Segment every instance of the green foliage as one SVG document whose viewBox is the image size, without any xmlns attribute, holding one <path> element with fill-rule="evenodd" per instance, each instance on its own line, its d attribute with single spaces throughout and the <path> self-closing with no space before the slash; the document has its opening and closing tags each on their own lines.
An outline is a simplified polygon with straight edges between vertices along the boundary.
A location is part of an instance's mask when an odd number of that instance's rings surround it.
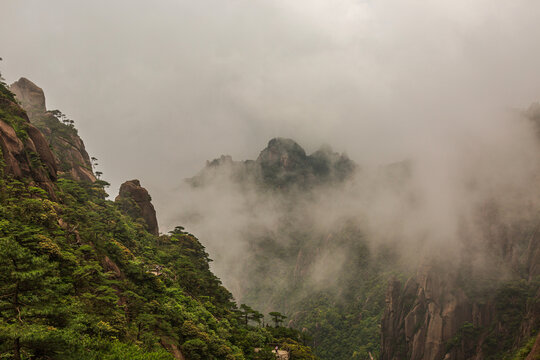
<svg viewBox="0 0 540 360">
<path fill-rule="evenodd" d="M 238 321 L 236 305 L 231 295 L 209 268 L 209 257 L 201 243 L 179 226 L 169 235 L 155 236 L 148 233 L 143 224 L 134 221 L 113 202 L 106 200 L 102 182 L 82 183 L 63 178 L 56 183 L 59 202 L 51 202 L 41 189 L 4 177 L 0 182 L 0 310 L 0 357 L 43 359 L 172 359 L 171 354 L 164 349 L 182 351 L 186 359 L 261 359 L 253 349 L 281 341 L 266 329 L 249 325 L 249 321 L 258 323 L 262 315 L 245 304 L 243 308 L 248 317 L 248 324 Z M 295 330 L 287 330 L 292 340 L 297 339 Z"/>
<path fill-rule="evenodd" d="M 295 343 L 300 337 L 298 331 L 282 328 L 268 329 L 260 327 L 261 314 L 247 305 L 242 305 L 243 321 L 238 318 L 238 310 L 231 294 L 209 268 L 210 258 L 197 238 L 178 225 L 169 235 L 155 236 L 147 232 L 144 222 L 135 220 L 123 210 L 122 205 L 106 200 L 106 182 L 99 180 L 92 183 L 74 181 L 62 176 L 54 186 L 58 202 L 50 201 L 45 191 L 33 185 L 29 179 L 18 181 L 3 174 L 4 161 L 0 156 L 0 313 L 0 358 L 41 360 L 50 359 L 101 359 L 158 360 L 173 359 L 172 353 L 181 351 L 187 360 L 202 359 L 228 360 L 263 359 L 271 344 L 282 346 L 287 340 L 298 353 L 309 353 L 309 349 Z M 37 122 L 63 164 L 76 132 L 71 121 L 57 110 L 40 116 Z M 18 113 L 19 107 L 3 107 L 0 118 L 15 128 L 20 138 L 24 139 L 26 122 Z M 0 99 L 14 100 L 4 85 L 0 83 Z M 255 348 L 264 349 L 256 353 Z"/>
<path fill-rule="evenodd" d="M 8 88 L 0 72 L 0 99 L 3 98 L 7 99 L 14 102 L 15 100 L 15 96 Z M 0 58 L 0 61 L 2 61 L 2 58 Z"/>
<path fill-rule="evenodd" d="M 0 107 L 0 119 L 10 125 L 14 129 L 16 134 L 19 139 L 23 141 L 27 139 L 28 137 L 27 129 L 28 125 L 27 121 L 20 116 L 15 114 L 11 112 L 7 109 Z M 0 92 L 0 96 L 3 96 L 4 94 Z M 0 84 L 0 90 L 2 87 Z M 5 97 L 9 98 L 8 96 Z"/>
<path fill-rule="evenodd" d="M 494 320 L 493 325 L 488 331 L 483 347 L 487 359 L 510 359 L 513 353 L 519 346 L 515 342 L 515 334 L 518 334 L 523 320 L 526 316 L 528 305 L 531 307 L 533 302 L 537 301 L 535 296 L 540 287 L 540 278 L 529 282 L 524 280 L 509 281 L 501 286 L 498 290 L 495 297 L 495 314 L 498 316 Z M 537 330 L 540 324 L 534 324 Z"/>
<path fill-rule="evenodd" d="M 536 339 L 536 337 L 532 337 L 525 343 L 526 344 L 519 349 L 518 349 L 514 355 L 511 359 L 512 360 L 525 360 L 526 358 L 530 353 L 535 343 Z"/>
<path fill-rule="evenodd" d="M 311 232 L 303 223 L 300 228 L 294 218 L 289 218 L 289 223 L 284 222 L 279 226 L 277 235 L 271 234 L 263 238 L 252 238 L 253 244 L 251 250 L 258 261 L 249 263 L 245 273 L 258 280 L 256 284 L 252 284 L 244 299 L 253 304 L 261 304 L 272 303 L 281 314 L 288 317 L 288 323 L 301 330 L 307 344 L 312 346 L 316 355 L 324 359 L 338 360 L 343 359 L 369 359 L 370 353 L 376 359 L 380 353 L 380 325 L 385 305 L 385 297 L 388 280 L 397 274 L 386 271 L 395 264 L 395 255 L 393 250 L 384 247 L 371 249 L 364 240 L 363 233 L 353 224 L 346 222 L 329 236 L 322 237 L 315 232 Z M 308 277 L 297 277 L 297 257 L 301 252 L 303 259 L 310 259 L 316 256 L 317 247 L 323 247 L 327 253 L 347 249 L 347 255 L 340 266 L 347 271 L 339 271 L 326 282 L 312 280 Z M 279 241 L 280 237 L 290 239 L 287 246 L 282 245 L 288 241 Z M 276 326 L 270 315 L 270 322 Z M 313 270 L 307 267 L 306 272 Z"/>
</svg>

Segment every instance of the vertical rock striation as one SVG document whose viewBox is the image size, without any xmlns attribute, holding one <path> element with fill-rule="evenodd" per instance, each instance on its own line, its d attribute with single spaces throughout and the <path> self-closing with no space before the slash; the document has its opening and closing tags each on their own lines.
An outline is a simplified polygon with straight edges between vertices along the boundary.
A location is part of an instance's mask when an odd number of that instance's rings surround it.
<svg viewBox="0 0 540 360">
<path fill-rule="evenodd" d="M 57 170 L 55 158 L 41 132 L 30 123 L 25 111 L 11 99 L 2 95 L 0 98 L 0 147 L 4 164 L 3 171 L 4 175 L 10 175 L 17 179 L 22 180 L 29 179 L 37 185 L 46 190 L 51 198 L 56 199 L 53 182 L 57 179 Z"/>
</svg>

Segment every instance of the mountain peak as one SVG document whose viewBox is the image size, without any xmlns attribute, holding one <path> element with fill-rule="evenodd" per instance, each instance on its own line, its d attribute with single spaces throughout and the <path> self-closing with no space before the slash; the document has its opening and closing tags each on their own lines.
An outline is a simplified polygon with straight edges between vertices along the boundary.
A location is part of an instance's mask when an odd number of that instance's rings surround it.
<svg viewBox="0 0 540 360">
<path fill-rule="evenodd" d="M 270 140 L 267 146 L 260 154 L 256 162 L 270 166 L 276 166 L 276 165 L 285 169 L 293 169 L 303 162 L 304 162 L 307 157 L 304 149 L 292 139 L 282 138 L 277 137 Z"/>
<path fill-rule="evenodd" d="M 38 86 L 34 83 L 26 78 L 22 77 L 19 80 L 10 85 L 10 90 L 15 94 L 17 99 L 21 102 L 22 107 L 29 113 L 29 115 L 45 113 L 46 111 L 46 105 L 45 96 L 43 90 Z"/>
</svg>

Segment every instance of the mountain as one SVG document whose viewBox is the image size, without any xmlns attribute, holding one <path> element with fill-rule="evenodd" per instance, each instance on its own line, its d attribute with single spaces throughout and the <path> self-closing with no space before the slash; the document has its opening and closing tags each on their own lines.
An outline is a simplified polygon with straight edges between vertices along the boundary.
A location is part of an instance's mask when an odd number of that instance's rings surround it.
<svg viewBox="0 0 540 360">
<path fill-rule="evenodd" d="M 535 198 L 528 195 L 519 208 L 519 213 L 515 213 L 510 219 L 506 218 L 507 210 L 499 199 L 491 198 L 482 203 L 475 215 L 475 222 L 481 226 L 472 238 L 465 238 L 460 253 L 448 259 L 427 259 L 414 275 L 404 281 L 391 281 L 386 296 L 387 304 L 382 322 L 382 360 L 410 359 L 415 360 L 462 359 L 540 359 L 540 235 L 539 231 L 540 217 L 533 205 Z M 536 102 L 523 114 L 534 125 L 532 129 L 540 133 L 540 107 Z M 530 187 L 530 193 L 534 195 L 534 189 Z M 536 185 L 536 178 L 532 185 Z"/>
<path fill-rule="evenodd" d="M 141 218 L 144 220 L 148 232 L 156 236 L 159 235 L 159 229 L 155 210 L 151 202 L 151 198 L 146 189 L 141 186 L 139 180 L 135 179 L 123 183 L 119 190 L 119 194 L 116 198 L 115 201 L 125 213 L 130 215 L 135 220 Z"/>
<path fill-rule="evenodd" d="M 188 180 L 193 186 L 202 186 L 213 181 L 218 174 L 226 174 L 230 180 L 246 185 L 251 183 L 271 189 L 286 189 L 291 187 L 309 189 L 321 184 L 342 183 L 356 171 L 357 165 L 344 154 L 335 153 L 329 146 L 324 146 L 312 154 L 307 156 L 304 149 L 292 139 L 280 138 L 275 138 L 270 140 L 266 148 L 262 150 L 256 160 L 234 161 L 229 155 L 224 155 L 207 163 L 205 168 L 200 173 Z"/>
<path fill-rule="evenodd" d="M 7 89 L 1 94 L 0 101 L 0 115 L 2 120 L 0 123 L 0 144 L 3 156 L 3 170 L 4 174 L 11 176 L 15 179 L 21 180 L 26 178 L 38 185 L 48 192 L 51 197 L 55 196 L 53 189 L 53 183 L 57 177 L 57 170 L 55 158 L 49 148 L 45 139 L 38 129 L 31 124 L 24 110 L 16 104 L 14 96 Z"/>
<path fill-rule="evenodd" d="M 92 171 L 92 164 L 83 142 L 79 136 L 73 122 L 58 110 L 47 111 L 45 97 L 43 90 L 26 78 L 22 78 L 10 85 L 9 90 L 14 93 L 17 99 L 25 110 L 31 123 L 42 132 L 56 157 L 57 167 L 60 174 L 68 174 L 73 180 L 94 182 L 97 179 Z"/>
<path fill-rule="evenodd" d="M 222 156 L 210 162 L 194 177 L 187 180 L 196 195 L 205 189 L 214 189 L 212 198 L 204 197 L 196 202 L 220 209 L 224 206 L 230 206 L 222 221 L 205 215 L 205 209 L 193 219 L 202 219 L 203 224 L 194 223 L 193 227 L 223 228 L 236 229 L 232 233 L 221 231 L 216 233 L 218 244 L 212 250 L 219 255 L 217 264 L 237 298 L 241 301 L 263 310 L 277 309 L 289 316 L 291 326 L 301 328 L 311 339 L 320 358 L 334 360 L 377 356 L 379 352 L 380 334 L 378 328 L 384 309 L 386 281 L 392 274 L 386 270 L 395 259 L 392 249 L 383 246 L 372 248 L 357 219 L 336 207 L 344 208 L 341 196 L 363 170 L 345 155 L 335 152 L 327 145 L 309 155 L 294 139 L 274 138 L 269 141 L 256 160 L 235 161 L 229 156 Z M 390 183 L 407 177 L 408 163 L 399 163 L 381 170 L 380 178 Z M 224 197 L 224 203 L 213 203 L 219 195 Z M 240 252 L 243 262 L 235 262 Z M 230 253 L 227 248 L 236 249 Z"/>
<path fill-rule="evenodd" d="M 167 235 L 159 234 L 156 215 L 148 192 L 137 179 L 124 183 L 115 202 L 106 200 L 106 182 L 95 178 L 83 144 L 72 123 L 55 112 L 46 112 L 43 91 L 29 81 L 22 79 L 10 87 L 17 95 L 0 82 L 0 144 L 2 151 L 0 167 L 0 357 L 12 359 L 135 360 L 196 359 L 274 359 L 274 347 L 296 359 L 316 359 L 298 331 L 280 326 L 281 314 L 274 314 L 276 326 L 260 326 L 261 313 L 245 305 L 238 308 L 230 293 L 210 270 L 210 259 L 203 246 L 196 237 L 178 226 Z"/>
<path fill-rule="evenodd" d="M 255 160 L 235 161 L 229 155 L 207 162 L 207 166 L 187 182 L 192 186 L 191 197 L 210 203 L 189 217 L 200 231 L 208 231 L 207 240 L 212 253 L 219 254 L 219 271 L 239 300 L 261 309 L 276 309 L 288 315 L 292 326 L 300 328 L 311 337 L 316 354 L 327 360 L 352 359 L 410 360 L 513 359 L 533 359 L 540 346 L 540 236 L 538 232 L 539 219 L 533 188 L 524 189 L 523 197 L 513 194 L 510 201 L 505 194 L 494 192 L 485 197 L 477 191 L 484 185 L 472 182 L 466 183 L 466 189 L 475 193 L 465 219 L 459 219 L 459 237 L 451 244 L 431 242 L 419 232 L 410 239 L 402 232 L 407 216 L 417 217 L 415 211 L 422 199 L 416 182 L 418 169 L 412 160 L 381 166 L 376 169 L 363 169 L 345 156 L 325 147 L 309 156 L 298 143 L 290 139 L 274 138 Z M 538 105 L 534 105 L 524 114 L 533 123 L 538 123 Z M 225 213 L 222 219 L 207 216 L 208 209 L 218 208 Z M 415 226 L 424 219 L 412 219 Z M 243 261 L 236 264 L 239 252 Z M 395 219 L 387 214 L 395 211 Z M 535 179 L 529 185 L 537 186 Z"/>
</svg>

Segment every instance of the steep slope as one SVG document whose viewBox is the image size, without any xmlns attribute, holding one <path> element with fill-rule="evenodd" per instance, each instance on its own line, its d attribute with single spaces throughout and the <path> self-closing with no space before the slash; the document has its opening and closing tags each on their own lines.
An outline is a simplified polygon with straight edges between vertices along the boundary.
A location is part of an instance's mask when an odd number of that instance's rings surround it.
<svg viewBox="0 0 540 360">
<path fill-rule="evenodd" d="M 53 182 L 57 177 L 57 169 L 55 159 L 47 144 L 45 139 L 38 129 L 31 124 L 25 112 L 20 106 L 16 104 L 15 99 L 12 94 L 6 90 L 0 94 L 0 146 L 2 151 L 4 167 L 4 173 L 20 180 L 26 179 L 31 181 L 48 192 L 49 196 L 54 197 L 54 187 Z"/>
<path fill-rule="evenodd" d="M 43 133 L 57 160 L 57 168 L 61 174 L 68 174 L 73 179 L 79 181 L 87 181 L 92 182 L 96 180 L 95 176 L 92 171 L 92 164 L 83 142 L 74 126 L 72 121 L 66 118 L 59 110 L 47 111 L 46 107 L 45 96 L 43 90 L 26 78 L 21 78 L 9 87 L 27 113 L 30 121 Z"/>
<path fill-rule="evenodd" d="M 285 349 L 296 359 L 315 359 L 308 348 L 299 343 L 301 336 L 297 331 L 280 327 L 262 327 L 243 320 L 246 315 L 257 314 L 239 312 L 230 293 L 209 269 L 210 260 L 202 244 L 192 235 L 177 227 L 167 235 L 156 236 L 148 231 L 147 225 L 125 212 L 121 204 L 106 200 L 105 181 L 76 181 L 71 173 L 62 172 L 56 179 L 52 154 L 45 151 L 32 158 L 33 144 L 46 142 L 36 134 L 32 139 L 26 131 L 32 126 L 26 119 L 26 114 L 14 101 L 13 95 L 0 83 L 0 103 L 2 156 L 0 185 L 0 357 L 16 359 L 130 360 L 201 359 L 273 359 L 271 349 L 275 346 Z M 134 191 L 121 193 L 120 198 L 143 193 L 146 206 L 151 206 L 149 193 L 134 182 L 129 182 Z M 34 184 L 43 185 L 50 193 L 38 188 Z"/>
<path fill-rule="evenodd" d="M 471 197 L 453 209 L 458 214 L 436 213 L 439 226 L 449 225 L 445 217 L 451 218 L 456 234 L 426 224 L 433 218 L 430 213 L 415 212 L 426 199 L 421 187 L 429 184 L 419 180 L 417 163 L 408 161 L 362 170 L 348 159 L 327 149 L 308 155 L 294 140 L 272 139 L 255 161 L 235 161 L 227 155 L 212 161 L 196 176 L 188 181 L 193 187 L 192 197 L 212 203 L 208 195 L 224 197 L 222 201 L 200 208 L 200 212 L 187 214 L 193 226 L 215 237 L 211 251 L 219 255 L 222 265 L 219 271 L 241 301 L 262 309 L 275 308 L 289 316 L 289 323 L 302 329 L 311 336 L 316 353 L 324 359 L 379 358 L 384 360 L 511 359 L 518 353 L 528 355 L 540 328 L 540 239 L 538 235 L 538 173 L 533 171 L 513 174 L 515 178 L 527 179 L 520 183 L 509 182 L 500 187 L 474 179 L 476 172 L 464 172 L 464 193 Z M 227 217 L 214 221 L 204 217 L 216 208 L 227 213 Z M 530 120 L 538 122 L 538 105 L 533 105 L 526 113 Z M 245 261 L 240 265 L 234 263 L 239 251 Z M 539 162 L 534 153 L 528 161 Z M 445 192 L 437 187 L 435 196 Z M 227 254 L 227 246 L 236 250 Z"/>
<path fill-rule="evenodd" d="M 334 360 L 377 356 L 379 347 L 379 324 L 384 305 L 385 281 L 391 275 L 384 270 L 395 260 L 391 249 L 380 247 L 372 248 L 357 220 L 339 211 L 335 212 L 333 206 L 339 206 L 340 193 L 359 170 L 358 166 L 345 155 L 336 153 L 326 146 L 308 156 L 300 145 L 290 139 L 276 138 L 269 141 L 256 160 L 236 161 L 226 155 L 212 161 L 196 176 L 187 181 L 193 186 L 194 196 L 208 188 L 211 194 L 224 194 L 225 206 L 232 203 L 232 214 L 225 219 L 225 227 L 238 227 L 231 235 L 218 233 L 215 241 L 227 243 L 236 251 L 227 256 L 227 249 L 213 248 L 220 256 L 221 274 L 234 274 L 228 278 L 236 296 L 242 301 L 262 310 L 276 309 L 288 315 L 290 325 L 300 328 L 310 337 L 318 356 Z M 223 228 L 222 221 L 209 219 L 207 226 Z M 239 252 L 244 260 L 240 265 L 235 262 Z M 206 215 L 203 208 L 201 215 L 192 218 L 205 220 Z M 211 204 L 213 200 L 203 196 L 204 201 Z M 394 176 L 402 176 L 401 171 L 395 170 Z M 215 208 L 221 209 L 224 204 L 216 203 Z"/>
<path fill-rule="evenodd" d="M 463 239 L 461 251 L 450 258 L 443 259 L 435 257 L 426 258 L 416 274 L 405 282 L 395 281 L 390 283 L 386 297 L 386 307 L 382 323 L 382 351 L 381 360 L 409 359 L 413 360 L 466 359 L 524 359 L 532 348 L 532 342 L 540 333 L 540 237 L 539 230 L 540 218 L 537 211 L 528 212 L 527 207 L 534 203 L 536 199 L 526 199 L 518 212 L 508 220 L 503 219 L 506 209 L 494 198 L 483 203 L 476 213 L 475 222 L 481 225 L 473 237 Z M 525 114 L 539 130 L 540 108 L 534 103 Z M 536 179 L 531 186 L 537 186 Z M 535 194 L 531 187 L 530 193 Z"/>
</svg>

